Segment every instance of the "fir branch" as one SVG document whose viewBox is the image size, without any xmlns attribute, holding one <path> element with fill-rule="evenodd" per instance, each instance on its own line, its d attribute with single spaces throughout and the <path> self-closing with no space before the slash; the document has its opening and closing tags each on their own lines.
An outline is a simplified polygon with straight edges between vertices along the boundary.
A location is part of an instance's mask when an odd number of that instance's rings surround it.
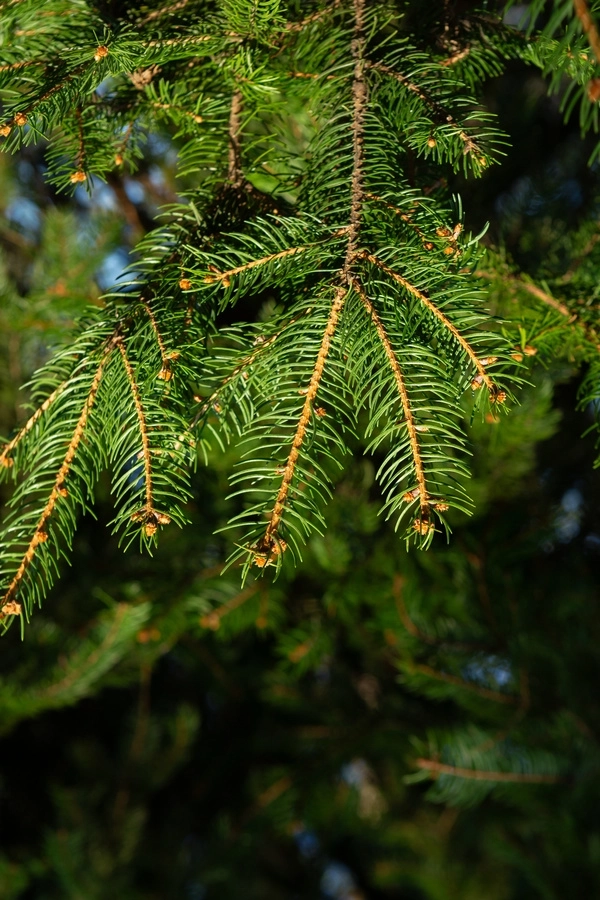
<svg viewBox="0 0 600 900">
<path fill-rule="evenodd" d="M 142 448 L 141 452 L 144 474 L 144 482 L 145 504 L 143 508 L 133 514 L 132 520 L 141 523 L 145 536 L 152 537 L 156 532 L 158 524 L 166 524 L 170 523 L 170 518 L 163 513 L 158 512 L 154 507 L 152 462 L 148 428 L 140 393 L 133 368 L 127 354 L 124 342 L 121 338 L 118 344 L 137 417 Z"/>
<path fill-rule="evenodd" d="M 167 5 L 151 12 L 144 17 L 138 20 L 138 25 L 143 26 L 153 21 L 166 15 L 170 15 L 183 9 L 187 6 L 190 0 L 177 0 L 179 1 Z"/>
<path fill-rule="evenodd" d="M 429 678 L 445 682 L 476 694 L 487 700 L 507 705 L 518 705 L 520 701 L 518 697 L 489 689 L 467 682 L 460 678 L 449 673 L 437 670 L 427 665 L 413 662 L 402 661 L 402 665 L 408 674 L 415 673 L 421 674 Z"/>
<path fill-rule="evenodd" d="M 417 430 L 403 373 L 384 326 L 373 304 L 367 295 L 363 287 L 357 279 L 352 278 L 351 283 L 354 289 L 358 294 L 374 325 L 388 360 L 401 401 L 405 421 L 408 432 L 411 452 L 418 489 L 418 496 L 420 512 L 419 527 L 427 529 L 430 525 L 431 507 L 431 502 L 426 480 L 425 472 Z M 409 500 L 415 499 L 411 494 Z"/>
<path fill-rule="evenodd" d="M 204 282 L 208 284 L 219 282 L 225 287 L 229 287 L 230 281 L 232 277 L 255 268 L 263 266 L 276 260 L 281 259 L 313 249 L 315 245 L 308 245 L 304 246 L 292 247 L 274 254 L 269 255 L 226 271 L 221 272 L 212 268 L 209 274 L 205 275 Z"/>
<path fill-rule="evenodd" d="M 430 773 L 434 779 L 442 775 L 449 775 L 455 777 L 473 780 L 503 783 L 557 783 L 563 780 L 560 776 L 547 774 L 522 773 L 479 770 L 453 766 L 430 759 L 418 758 L 415 762 L 416 767 Z"/>
<path fill-rule="evenodd" d="M 472 153 L 481 155 L 483 151 L 473 139 L 462 128 L 451 113 L 432 98 L 430 94 L 401 73 L 382 63 L 374 63 L 368 62 L 369 68 L 379 71 L 396 80 L 417 96 L 422 102 L 428 106 L 440 122 L 445 122 L 456 130 L 464 145 L 464 154 Z"/>
<path fill-rule="evenodd" d="M 449 67 L 454 65 L 464 59 L 469 55 L 471 51 L 471 47 L 467 47 L 462 50 L 457 52 L 451 56 L 444 59 L 439 62 L 439 64 L 445 67 Z"/>
<path fill-rule="evenodd" d="M 291 33 L 298 32 L 315 23 L 321 21 L 327 16 L 336 11 L 342 4 L 343 0 L 333 0 L 326 8 L 316 11 L 298 22 L 290 22 L 285 27 L 285 33 Z"/>
<path fill-rule="evenodd" d="M 556 310 L 573 321 L 578 317 L 570 311 L 567 306 L 554 298 L 536 285 L 528 281 L 521 276 L 517 276 L 509 274 L 501 274 L 479 269 L 474 273 L 479 277 L 488 281 L 493 281 L 499 278 L 508 285 L 514 287 L 524 290 L 542 302 Z"/>
<path fill-rule="evenodd" d="M 482 382 L 487 388 L 492 401 L 501 403 L 507 398 L 504 391 L 499 390 L 487 372 L 485 366 L 474 349 L 447 317 L 430 299 L 425 293 L 417 288 L 375 256 L 365 251 L 364 258 L 383 271 L 391 278 L 420 300 L 444 326 L 453 336 L 463 349 L 477 370 L 478 376 L 472 385 L 474 389 Z"/>
<path fill-rule="evenodd" d="M 342 272 L 344 277 L 348 278 L 352 266 L 356 258 L 364 197 L 364 124 L 368 95 L 367 86 L 364 76 L 365 65 L 364 52 L 365 47 L 364 24 L 365 4 L 364 0 L 354 0 L 355 26 L 352 44 L 352 54 L 354 61 L 354 71 L 352 87 L 353 110 L 352 125 L 353 149 L 353 166 L 351 178 L 351 199 L 348 240 L 345 260 Z"/>
<path fill-rule="evenodd" d="M 264 536 L 252 548 L 255 564 L 262 567 L 272 561 L 272 557 L 278 555 L 285 546 L 277 537 L 297 463 L 310 420 L 315 412 L 313 408 L 333 339 L 348 293 L 347 287 L 338 286 L 334 291 L 334 297 L 309 384 L 300 417 L 297 424 L 291 448 L 283 470 L 283 476 Z M 367 87 L 364 77 L 364 49 L 365 45 L 364 28 L 365 0 L 354 0 L 355 25 L 351 49 L 354 65 L 352 88 L 353 110 L 352 122 L 353 162 L 351 181 L 351 198 L 346 253 L 341 278 L 347 283 L 353 265 L 356 259 L 364 198 L 364 123 L 367 101 Z"/>
<path fill-rule="evenodd" d="M 3 597 L 0 601 L 0 621 L 8 614 L 15 614 L 8 609 L 18 592 L 24 577 L 36 554 L 38 546 L 46 541 L 48 537 L 46 526 L 60 498 L 66 495 L 67 489 L 65 483 L 71 470 L 80 443 L 84 436 L 90 413 L 95 401 L 107 362 L 115 346 L 120 344 L 120 336 L 116 331 L 107 343 L 93 379 L 81 413 L 71 438 L 62 464 L 57 474 L 49 497 L 38 521 L 34 532 L 20 564 Z"/>
<path fill-rule="evenodd" d="M 313 371 L 306 393 L 305 400 L 285 466 L 281 484 L 263 537 L 253 549 L 256 564 L 260 566 L 266 564 L 273 553 L 277 554 L 278 547 L 284 546 L 277 536 L 282 517 L 300 453 L 309 423 L 313 415 L 313 404 L 319 388 L 332 341 L 347 294 L 347 289 L 339 287 L 335 290 L 334 298 Z"/>
<path fill-rule="evenodd" d="M 157 376 L 161 380 L 169 381 L 172 377 L 172 363 L 178 354 L 168 353 L 162 336 L 158 327 L 158 324 L 149 302 L 142 297 L 141 302 L 147 314 L 159 348 L 161 359 L 161 369 Z"/>
<path fill-rule="evenodd" d="M 8 468 L 12 467 L 13 461 L 9 456 L 15 448 L 34 426 L 56 399 L 67 384 L 68 382 L 64 381 L 49 395 L 27 421 L 14 438 L 5 445 L 0 456 L 0 466 Z"/>
<path fill-rule="evenodd" d="M 207 629 L 215 631 L 220 629 L 221 619 L 242 605 L 257 593 L 258 589 L 258 584 L 254 584 L 239 593 L 216 609 L 201 617 L 200 622 L 201 627 Z"/>
</svg>

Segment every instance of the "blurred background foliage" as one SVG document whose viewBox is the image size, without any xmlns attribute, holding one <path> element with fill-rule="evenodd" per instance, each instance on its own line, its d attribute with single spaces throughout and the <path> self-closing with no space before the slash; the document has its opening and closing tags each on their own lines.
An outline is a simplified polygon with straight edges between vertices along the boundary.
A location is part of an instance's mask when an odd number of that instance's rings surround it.
<svg viewBox="0 0 600 900">
<path fill-rule="evenodd" d="M 312 538 L 300 568 L 240 589 L 234 577 L 220 574 L 227 551 L 216 532 L 230 514 L 226 480 L 236 453 L 214 453 L 196 473 L 187 529 L 166 531 L 154 558 L 120 551 L 106 526 L 112 517 L 109 482 L 101 483 L 95 518 L 88 515 L 76 537 L 72 564 L 22 639 L 14 627 L 3 640 L 0 661 L 0 896 L 13 900 L 163 900 L 168 897 L 195 900 L 522 900 L 600 895 L 600 750 L 598 569 L 600 558 L 600 475 L 593 465 L 592 409 L 576 409 L 581 373 L 572 366 L 566 328 L 562 358 L 544 355 L 544 334 L 557 327 L 561 316 L 522 287 L 531 283 L 580 303 L 583 322 L 597 305 L 599 169 L 587 164 L 594 141 L 581 140 L 576 123 L 564 124 L 559 94 L 549 97 L 539 71 L 515 60 L 486 86 L 486 101 L 511 139 L 504 162 L 473 184 L 456 175 L 449 186 L 463 198 L 468 227 L 475 233 L 486 224 L 494 275 L 488 279 L 493 310 L 508 320 L 516 309 L 529 316 L 530 331 L 513 335 L 525 358 L 528 381 L 511 416 L 472 426 L 475 516 L 454 518 L 451 544 L 439 540 L 433 552 L 405 552 L 388 524 L 378 516 L 373 462 L 355 455 L 339 478 L 325 536 Z M 160 206 L 176 200 L 186 185 L 174 180 L 177 140 L 164 122 L 164 132 L 148 134 L 137 173 L 113 176 L 67 199 L 44 181 L 44 146 L 29 146 L 13 159 L 0 155 L 0 432 L 6 434 L 23 420 L 23 393 L 17 390 L 60 340 L 66 326 L 120 276 L 136 241 L 154 225 Z M 488 779 L 467 777 L 473 768 L 493 773 Z"/>
</svg>

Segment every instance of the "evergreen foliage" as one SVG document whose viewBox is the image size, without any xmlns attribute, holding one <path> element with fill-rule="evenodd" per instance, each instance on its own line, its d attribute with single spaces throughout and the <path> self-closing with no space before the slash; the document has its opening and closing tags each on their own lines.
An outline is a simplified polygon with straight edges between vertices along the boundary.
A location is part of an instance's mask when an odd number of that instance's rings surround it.
<svg viewBox="0 0 600 900">
<path fill-rule="evenodd" d="M 50 187 L 64 207 L 45 211 L 35 254 L 18 230 L 0 232 L 12 249 L 0 281 L 5 369 L 0 371 L 6 438 L 0 457 L 7 508 L 2 531 L 3 625 L 20 616 L 38 659 L 3 673 L 0 712 L 3 731 L 84 699 L 102 709 L 102 690 L 140 683 L 140 701 L 106 796 L 90 787 L 83 816 L 66 781 L 56 790 L 59 827 L 47 830 L 35 865 L 0 862 L 0 883 L 9 897 L 50 882 L 46 896 L 104 896 L 103 878 L 126 898 L 154 897 L 131 873 L 131 858 L 143 848 L 144 803 L 180 769 L 205 802 L 211 779 L 224 791 L 235 765 L 219 732 L 214 753 L 198 743 L 197 697 L 170 703 L 178 675 L 160 673 L 163 708 L 148 708 L 149 677 L 170 659 L 253 734 L 243 798 L 205 822 L 202 864 L 193 849 L 174 872 L 185 872 L 190 895 L 199 869 L 210 896 L 236 897 L 231 872 L 253 872 L 248 897 L 286 897 L 253 857 L 259 833 L 288 850 L 310 832 L 334 833 L 338 816 L 355 837 L 368 829 L 375 849 L 359 849 L 376 889 L 398 885 L 420 897 L 563 897 L 571 882 L 554 860 L 562 840 L 575 846 L 589 828 L 599 760 L 591 695 L 595 614 L 593 574 L 575 550 L 565 570 L 557 548 L 582 509 L 556 487 L 551 501 L 534 475 L 538 448 L 558 432 L 553 393 L 567 377 L 580 376 L 579 416 L 566 408 L 566 428 L 584 430 L 598 407 L 597 199 L 569 231 L 543 221 L 527 248 L 496 234 L 486 240 L 455 191 L 500 163 L 510 144 L 483 101 L 490 81 L 519 59 L 543 70 L 567 117 L 577 110 L 595 163 L 599 5 L 577 2 L 532 3 L 523 31 L 504 22 L 499 5 L 481 2 L 460 13 L 450 4 L 380 3 L 180 2 L 169 5 L 77 2 L 23 0 L 0 5 L 2 146 L 24 158 L 41 144 Z M 133 257 L 127 275 L 99 296 L 93 278 L 122 227 L 112 212 L 94 213 L 83 230 L 67 204 L 101 192 L 104 178 L 125 206 Z M 157 227 L 125 195 L 154 151 L 174 167 L 175 146 L 179 196 L 167 197 Z M 473 824 L 447 840 L 416 803 L 424 782 L 429 799 L 472 824 L 471 807 L 501 809 L 484 834 L 498 848 L 472 871 Z M 95 509 L 125 549 L 133 543 L 157 555 L 152 563 L 128 553 L 123 564 L 89 516 Z M 534 862 L 526 844 L 558 807 L 565 815 Z M 525 190 L 503 202 L 507 231 L 534 202 Z M 27 380 L 28 418 L 12 412 L 14 371 Z M 502 853 L 527 887 L 511 890 L 502 884 Z M 65 574 L 64 561 L 79 556 L 90 563 L 83 582 Z M 590 896 L 600 884 L 592 850 L 583 868 Z M 588 443 L 568 452 L 586 454 L 581 480 L 595 493 Z M 208 771 L 200 783 L 186 759 L 195 747 Z M 444 879 L 428 874 L 427 861 L 438 851 Z M 31 616 L 58 578 L 65 579 L 43 611 Z M 418 844 L 424 820 L 438 850 Z M 166 831 L 155 856 L 176 855 Z M 317 896 L 314 871 L 297 896 Z M 334 837 L 314 866 L 337 852 Z M 355 885 L 336 897 L 368 896 Z M 167 890 L 183 891 L 175 873 Z M 9 343 L 23 329 L 18 353 Z"/>
</svg>

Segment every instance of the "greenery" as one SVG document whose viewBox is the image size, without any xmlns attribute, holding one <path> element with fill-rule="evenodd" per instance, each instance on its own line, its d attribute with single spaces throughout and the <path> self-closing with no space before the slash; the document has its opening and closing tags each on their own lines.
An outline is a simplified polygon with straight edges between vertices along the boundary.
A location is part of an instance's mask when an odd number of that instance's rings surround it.
<svg viewBox="0 0 600 900">
<path fill-rule="evenodd" d="M 3 747 L 0 889 L 6 898 L 302 898 L 452 900 L 590 897 L 600 888 L 600 832 L 597 824 L 600 716 L 595 695 L 600 485 L 594 463 L 600 376 L 598 320 L 598 102 L 600 98 L 600 3 L 570 0 L 526 4 L 347 0 L 325 3 L 182 0 L 173 3 L 9 0 L 0 3 L 0 416 L 2 481 L 0 723 Z"/>
</svg>

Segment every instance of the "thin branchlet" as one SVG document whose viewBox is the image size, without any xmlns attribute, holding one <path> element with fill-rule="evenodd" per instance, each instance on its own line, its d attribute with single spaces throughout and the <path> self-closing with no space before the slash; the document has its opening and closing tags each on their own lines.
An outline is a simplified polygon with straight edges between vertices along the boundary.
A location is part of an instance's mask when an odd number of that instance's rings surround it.
<svg viewBox="0 0 600 900">
<path fill-rule="evenodd" d="M 499 390 L 488 373 L 486 368 L 479 356 L 471 345 L 456 327 L 448 318 L 430 299 L 425 293 L 414 286 L 410 282 L 372 254 L 365 252 L 364 258 L 383 271 L 391 278 L 411 294 L 419 299 L 423 304 L 446 328 L 460 345 L 477 370 L 478 377 L 481 381 L 476 383 L 485 384 L 492 400 L 502 403 L 505 398 L 504 392 Z"/>
<path fill-rule="evenodd" d="M 296 466 L 305 437 L 308 426 L 313 414 L 313 404 L 319 388 L 332 341 L 347 294 L 346 288 L 338 287 L 335 292 L 334 298 L 313 371 L 307 390 L 305 400 L 285 466 L 281 483 L 277 496 L 264 536 L 255 548 L 258 558 L 273 552 L 277 545 L 277 534 L 295 472 Z"/>
<path fill-rule="evenodd" d="M 401 401 L 406 426 L 408 433 L 416 480 L 418 487 L 418 498 L 422 525 L 427 527 L 430 517 L 430 496 L 427 486 L 425 471 L 415 419 L 412 410 L 403 372 L 381 319 L 377 311 L 359 281 L 353 277 L 351 281 L 352 286 L 360 298 L 376 330 L 387 357 Z"/>
<path fill-rule="evenodd" d="M 482 150 L 473 138 L 461 127 L 452 114 L 439 103 L 425 90 L 420 86 L 413 82 L 401 73 L 382 63 L 369 63 L 369 67 L 386 75 L 393 78 L 402 84 L 411 92 L 417 96 L 432 111 L 439 122 L 448 124 L 455 130 L 464 145 L 464 154 L 477 154 L 482 158 Z"/>
<path fill-rule="evenodd" d="M 556 783 L 562 780 L 558 775 L 496 771 L 466 768 L 449 765 L 430 759 L 419 758 L 414 761 L 416 767 L 430 773 L 432 778 L 436 778 L 441 775 L 445 775 L 472 780 L 502 783 L 527 783 L 531 784 L 548 783 Z"/>
<path fill-rule="evenodd" d="M 132 516 L 132 520 L 141 524 L 145 534 L 150 537 L 156 533 L 157 524 L 167 524 L 168 517 L 155 509 L 154 500 L 153 474 L 148 426 L 139 388 L 131 362 L 128 357 L 124 341 L 121 339 L 118 344 L 136 413 L 142 447 L 141 452 L 144 474 L 145 505 Z"/>
<path fill-rule="evenodd" d="M 46 528 L 60 498 L 68 495 L 65 484 L 70 472 L 80 444 L 84 436 L 90 413 L 94 404 L 109 356 L 121 338 L 116 332 L 107 343 L 101 360 L 96 370 L 80 415 L 71 438 L 64 458 L 56 477 L 50 494 L 19 566 L 4 595 L 0 601 L 0 619 L 5 618 L 7 614 L 7 608 L 14 601 L 26 574 L 37 553 L 38 547 L 48 539 Z"/>
<path fill-rule="evenodd" d="M 5 445 L 0 456 L 0 466 L 9 467 L 13 466 L 13 461 L 11 457 L 12 452 L 48 409 L 64 388 L 68 382 L 64 381 L 49 395 L 27 421 L 14 438 Z"/>
</svg>

